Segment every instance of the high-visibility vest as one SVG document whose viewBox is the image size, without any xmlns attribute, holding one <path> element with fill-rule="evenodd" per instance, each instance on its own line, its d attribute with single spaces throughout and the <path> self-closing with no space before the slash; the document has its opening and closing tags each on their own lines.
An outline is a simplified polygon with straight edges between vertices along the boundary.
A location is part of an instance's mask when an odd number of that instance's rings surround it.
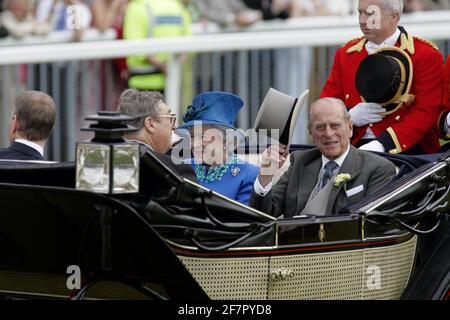
<svg viewBox="0 0 450 320">
<path fill-rule="evenodd" d="M 186 9 L 179 0 L 131 0 L 127 7 L 124 20 L 124 39 L 138 39 L 168 37 L 182 36 L 190 34 L 191 19 Z M 165 75 L 156 68 L 150 64 L 146 55 L 127 57 L 127 64 L 130 75 L 128 82 L 129 87 L 145 90 L 164 90 L 165 84 Z M 161 61 L 167 61 L 170 55 L 166 53 L 161 53 L 154 56 Z"/>
</svg>

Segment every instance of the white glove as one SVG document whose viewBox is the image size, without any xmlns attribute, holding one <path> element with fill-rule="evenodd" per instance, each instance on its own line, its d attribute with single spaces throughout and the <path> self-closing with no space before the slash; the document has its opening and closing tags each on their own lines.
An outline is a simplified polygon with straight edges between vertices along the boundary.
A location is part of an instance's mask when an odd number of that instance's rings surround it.
<svg viewBox="0 0 450 320">
<path fill-rule="evenodd" d="M 446 120 L 446 128 L 445 128 L 448 135 L 450 132 L 450 111 L 447 115 Z"/>
<path fill-rule="evenodd" d="M 358 149 L 362 150 L 380 152 L 385 152 L 385 148 L 384 147 L 379 141 L 375 140 L 363 145 Z"/>
<path fill-rule="evenodd" d="M 349 110 L 353 124 L 357 127 L 361 127 L 367 125 L 371 123 L 376 123 L 382 121 L 383 117 L 380 113 L 386 112 L 386 109 L 379 104 L 375 103 L 359 103 L 354 107 Z"/>
</svg>

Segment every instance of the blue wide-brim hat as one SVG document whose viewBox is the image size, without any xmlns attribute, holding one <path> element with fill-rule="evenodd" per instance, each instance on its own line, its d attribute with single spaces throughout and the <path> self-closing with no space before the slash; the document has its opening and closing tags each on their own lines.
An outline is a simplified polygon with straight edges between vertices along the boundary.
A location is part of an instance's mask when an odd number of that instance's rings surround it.
<svg viewBox="0 0 450 320">
<path fill-rule="evenodd" d="M 237 115 L 244 104 L 243 100 L 236 95 L 226 92 L 220 92 L 215 91 L 211 92 L 207 92 L 197 95 L 193 100 L 192 105 L 188 106 L 187 111 L 183 118 L 184 124 L 180 125 L 177 129 L 186 129 L 192 126 L 204 124 L 213 125 L 217 125 L 235 129 L 234 124 Z"/>
</svg>

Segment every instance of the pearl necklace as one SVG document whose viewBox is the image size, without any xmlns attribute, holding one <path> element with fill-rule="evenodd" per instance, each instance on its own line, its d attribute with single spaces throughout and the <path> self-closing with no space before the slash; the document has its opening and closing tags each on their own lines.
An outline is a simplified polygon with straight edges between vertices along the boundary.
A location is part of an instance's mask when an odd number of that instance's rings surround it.
<svg viewBox="0 0 450 320">
<path fill-rule="evenodd" d="M 216 181 L 221 181 L 222 176 L 228 171 L 231 165 L 237 164 L 238 160 L 237 156 L 233 154 L 232 159 L 221 165 L 217 166 L 210 167 L 206 175 L 207 166 L 201 165 L 194 165 L 195 171 L 196 176 L 199 181 L 203 183 L 212 183 Z"/>
</svg>

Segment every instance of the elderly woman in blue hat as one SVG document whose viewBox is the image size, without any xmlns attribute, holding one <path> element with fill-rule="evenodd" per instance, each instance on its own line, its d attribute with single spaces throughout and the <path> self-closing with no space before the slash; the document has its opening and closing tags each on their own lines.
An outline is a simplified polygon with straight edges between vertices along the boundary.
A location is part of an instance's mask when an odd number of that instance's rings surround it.
<svg viewBox="0 0 450 320">
<path fill-rule="evenodd" d="M 205 92 L 195 97 L 192 104 L 188 108 L 183 119 L 185 123 L 177 129 L 189 129 L 192 153 L 194 157 L 191 161 L 198 180 L 205 187 L 244 204 L 248 205 L 254 182 L 259 173 L 259 168 L 237 158 L 235 152 L 237 145 L 236 141 L 244 137 L 233 125 L 239 110 L 243 107 L 244 103 L 241 98 L 233 94 L 225 92 Z"/>
</svg>

